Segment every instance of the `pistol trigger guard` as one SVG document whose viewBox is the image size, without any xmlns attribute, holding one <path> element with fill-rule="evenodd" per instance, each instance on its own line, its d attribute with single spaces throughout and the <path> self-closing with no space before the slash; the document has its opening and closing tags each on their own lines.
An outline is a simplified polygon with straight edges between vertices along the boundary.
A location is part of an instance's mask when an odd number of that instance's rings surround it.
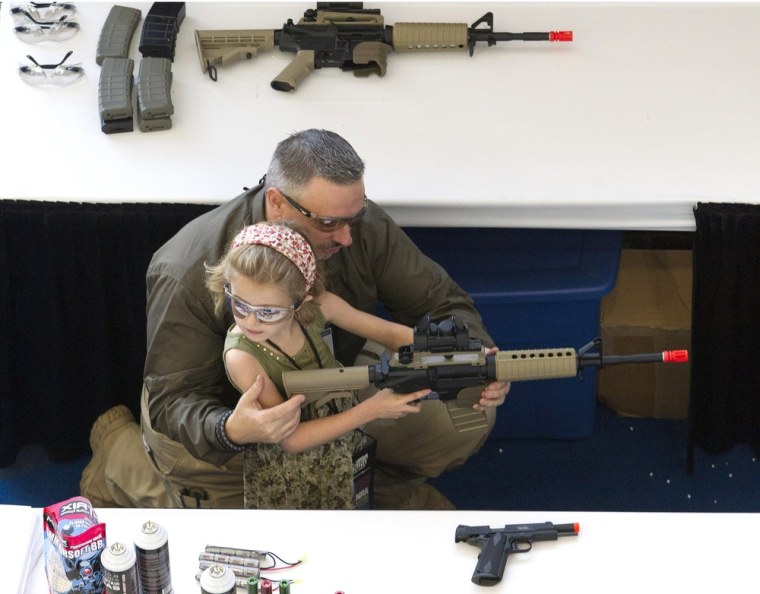
<svg viewBox="0 0 760 594">
<path fill-rule="evenodd" d="M 217 80 L 217 68 L 213 65 L 209 65 L 207 70 L 209 75 L 209 77 L 212 81 L 216 82 Z"/>
<path fill-rule="evenodd" d="M 511 548 L 513 553 L 526 553 L 532 550 L 533 543 L 531 541 L 523 540 L 514 540 Z"/>
</svg>

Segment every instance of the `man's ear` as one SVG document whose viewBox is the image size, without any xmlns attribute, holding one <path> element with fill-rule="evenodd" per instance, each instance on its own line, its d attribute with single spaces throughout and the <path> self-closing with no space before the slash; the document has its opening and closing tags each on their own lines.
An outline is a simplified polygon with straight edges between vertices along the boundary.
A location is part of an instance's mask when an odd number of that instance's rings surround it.
<svg viewBox="0 0 760 594">
<path fill-rule="evenodd" d="M 266 190 L 265 201 L 265 211 L 267 220 L 270 221 L 280 220 L 284 218 L 283 213 L 283 209 L 285 202 L 280 192 L 275 188 L 270 188 Z"/>
</svg>

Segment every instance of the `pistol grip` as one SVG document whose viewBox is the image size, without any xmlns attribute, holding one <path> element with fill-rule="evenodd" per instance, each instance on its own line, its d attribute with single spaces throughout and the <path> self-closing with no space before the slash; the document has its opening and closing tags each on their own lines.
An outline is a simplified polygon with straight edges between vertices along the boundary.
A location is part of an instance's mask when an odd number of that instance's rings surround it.
<svg viewBox="0 0 760 594">
<path fill-rule="evenodd" d="M 315 69 L 315 54 L 314 50 L 300 50 L 288 66 L 276 77 L 271 82 L 271 87 L 276 90 L 287 92 L 294 91 L 300 82 L 306 78 Z"/>
<path fill-rule="evenodd" d="M 478 543 L 481 549 L 476 567 L 471 580 L 475 584 L 483 586 L 492 586 L 498 584 L 502 579 L 505 567 L 510 550 L 510 545 L 507 538 L 503 535 L 497 532 L 484 538 L 478 539 Z"/>
</svg>

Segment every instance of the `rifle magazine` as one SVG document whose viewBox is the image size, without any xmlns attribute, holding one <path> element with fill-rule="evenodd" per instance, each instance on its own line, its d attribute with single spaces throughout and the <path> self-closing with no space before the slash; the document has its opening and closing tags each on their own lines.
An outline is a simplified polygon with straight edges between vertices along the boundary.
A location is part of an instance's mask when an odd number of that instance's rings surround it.
<svg viewBox="0 0 760 594">
<path fill-rule="evenodd" d="M 450 400 L 445 403 L 450 417 L 457 431 L 461 432 L 465 432 L 477 430 L 484 430 L 488 428 L 488 422 L 484 411 L 477 411 L 471 408 L 465 407 L 459 404 L 454 400 Z"/>
</svg>

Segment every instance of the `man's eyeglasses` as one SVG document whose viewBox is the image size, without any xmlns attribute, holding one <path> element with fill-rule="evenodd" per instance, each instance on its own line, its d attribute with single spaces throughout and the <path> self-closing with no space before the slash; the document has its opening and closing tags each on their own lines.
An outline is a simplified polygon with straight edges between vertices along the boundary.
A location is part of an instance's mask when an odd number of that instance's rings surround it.
<svg viewBox="0 0 760 594">
<path fill-rule="evenodd" d="M 225 285 L 224 289 L 225 295 L 228 298 L 233 315 L 237 318 L 242 319 L 246 319 L 249 315 L 253 314 L 259 322 L 269 324 L 279 322 L 292 316 L 295 311 L 299 309 L 303 302 L 300 301 L 289 307 L 273 306 L 256 306 L 249 304 L 233 295 L 230 290 L 229 285 Z"/>
<path fill-rule="evenodd" d="M 282 195 L 292 207 L 299 211 L 302 215 L 313 220 L 317 227 L 323 231 L 327 232 L 336 230 L 347 225 L 352 226 L 359 222 L 367 208 L 368 200 L 365 194 L 363 204 L 359 212 L 350 217 L 324 217 L 315 214 L 304 207 L 280 190 L 279 190 Z"/>
</svg>

